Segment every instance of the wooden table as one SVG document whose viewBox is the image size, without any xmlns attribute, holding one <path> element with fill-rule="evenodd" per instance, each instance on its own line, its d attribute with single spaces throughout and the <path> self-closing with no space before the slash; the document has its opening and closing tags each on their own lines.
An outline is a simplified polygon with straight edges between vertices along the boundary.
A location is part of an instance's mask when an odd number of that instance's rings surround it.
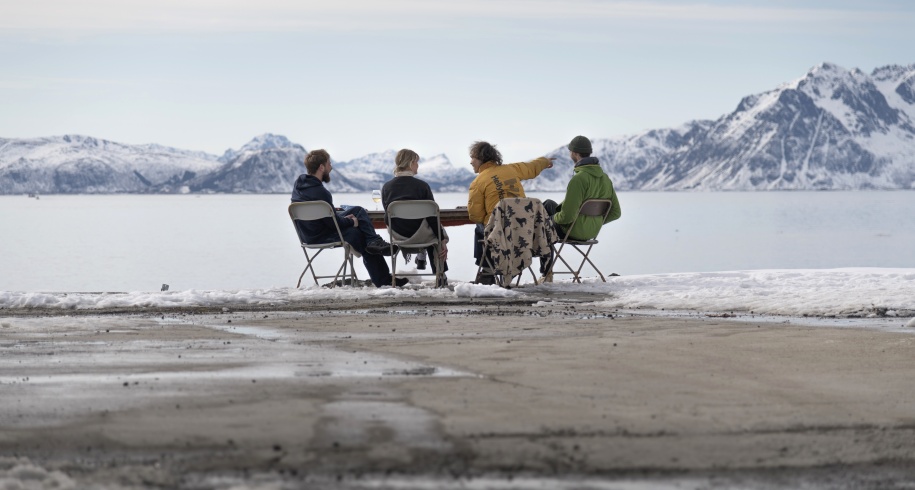
<svg viewBox="0 0 915 490">
<path fill-rule="evenodd" d="M 472 224 L 468 216 L 468 212 L 466 207 L 452 209 L 440 209 L 440 219 L 443 226 L 456 226 Z M 387 228 L 384 220 L 385 212 L 383 211 L 366 210 L 372 222 L 375 229 Z"/>
</svg>

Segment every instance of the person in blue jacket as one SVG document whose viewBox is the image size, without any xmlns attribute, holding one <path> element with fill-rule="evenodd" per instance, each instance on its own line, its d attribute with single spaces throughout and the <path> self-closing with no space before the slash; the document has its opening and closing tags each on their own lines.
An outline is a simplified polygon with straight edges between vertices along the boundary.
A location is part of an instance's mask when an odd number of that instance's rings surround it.
<svg viewBox="0 0 915 490">
<path fill-rule="evenodd" d="M 330 242 L 336 240 L 336 231 L 332 219 L 336 220 L 345 241 L 352 246 L 353 250 L 362 255 L 363 262 L 373 284 L 377 287 L 392 284 L 392 279 L 385 255 L 391 255 L 391 245 L 377 234 L 364 208 L 357 206 L 342 206 L 333 218 L 326 218 L 320 221 L 308 222 L 297 221 L 297 230 L 302 241 L 309 244 Z M 331 181 L 332 163 L 327 151 L 320 149 L 307 153 L 304 163 L 307 173 L 299 176 L 294 185 L 291 198 L 291 202 L 325 201 L 334 207 L 332 195 L 323 184 Z M 398 278 L 396 286 L 403 286 L 408 282 L 408 278 Z"/>
</svg>

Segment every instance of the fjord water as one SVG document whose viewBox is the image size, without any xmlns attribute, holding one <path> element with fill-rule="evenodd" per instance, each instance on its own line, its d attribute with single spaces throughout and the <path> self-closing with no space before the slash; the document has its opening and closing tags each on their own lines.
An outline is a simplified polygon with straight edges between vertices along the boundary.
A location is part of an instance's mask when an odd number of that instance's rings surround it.
<svg viewBox="0 0 915 490">
<path fill-rule="evenodd" d="M 170 284 L 170 290 L 256 289 L 294 286 L 305 262 L 287 213 L 288 195 L 44 195 L 37 199 L 20 195 L 0 197 L 0 291 L 159 291 L 161 284 Z M 622 218 L 604 227 L 592 256 L 605 273 L 633 274 L 761 269 L 811 269 L 853 267 L 915 267 L 915 192 L 858 191 L 850 192 L 764 192 L 672 193 L 620 192 Z M 472 280 L 476 270 L 472 263 L 472 226 L 450 227 L 449 278 L 454 281 Z M 370 194 L 335 194 L 335 202 L 375 209 Z M 443 209 L 467 204 L 465 193 L 440 193 L 435 196 Z M 532 198 L 562 200 L 562 193 L 531 193 Z M 358 265 L 361 278 L 368 277 Z"/>
</svg>

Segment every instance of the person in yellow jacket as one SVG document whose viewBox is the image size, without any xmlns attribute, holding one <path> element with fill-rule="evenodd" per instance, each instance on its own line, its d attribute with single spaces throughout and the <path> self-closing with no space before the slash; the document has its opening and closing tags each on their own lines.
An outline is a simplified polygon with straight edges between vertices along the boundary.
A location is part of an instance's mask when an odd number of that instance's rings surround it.
<svg viewBox="0 0 915 490">
<path fill-rule="evenodd" d="M 502 198 L 526 197 L 521 181 L 536 178 L 544 169 L 553 167 L 552 158 L 542 157 L 530 161 L 503 165 L 501 153 L 497 150 L 496 146 L 484 141 L 477 141 L 471 145 L 469 151 L 472 165 L 477 177 L 471 182 L 469 190 L 468 207 L 469 219 L 476 224 L 474 250 L 475 263 L 479 266 L 482 254 L 483 229 L 494 209 Z M 494 284 L 495 280 L 493 274 L 484 272 L 474 281 L 482 284 Z"/>
</svg>

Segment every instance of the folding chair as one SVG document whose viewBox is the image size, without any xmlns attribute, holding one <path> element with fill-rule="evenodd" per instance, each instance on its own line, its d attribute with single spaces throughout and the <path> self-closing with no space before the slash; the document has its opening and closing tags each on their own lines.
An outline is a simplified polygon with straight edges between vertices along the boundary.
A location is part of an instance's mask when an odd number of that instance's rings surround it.
<svg viewBox="0 0 915 490">
<path fill-rule="evenodd" d="M 589 257 L 592 247 L 598 243 L 597 237 L 587 240 L 576 240 L 569 237 L 569 232 L 579 218 L 583 216 L 594 217 L 600 217 L 604 222 L 612 207 L 612 201 L 608 199 L 587 199 L 581 205 L 578 213 L 561 240 L 559 249 L 554 254 L 554 258 L 545 277 L 549 278 L 554 274 L 573 274 L 573 282 L 581 283 L 580 274 L 586 262 L 599 274 L 602 281 L 606 282 L 605 277 Z M 582 261 L 575 269 L 562 257 L 561 252 L 566 244 L 571 245 L 582 257 Z M 553 270 L 557 261 L 561 261 L 568 270 L 560 271 Z M 580 247 L 588 247 L 583 252 Z"/>
<path fill-rule="evenodd" d="M 497 220 L 506 221 L 496 216 L 508 217 L 509 229 L 512 225 L 510 214 L 507 210 L 509 206 L 514 206 L 518 209 L 530 209 L 538 211 L 543 218 L 542 222 L 531 224 L 539 227 L 539 233 L 547 234 L 547 241 L 552 247 L 553 235 L 552 223 L 540 200 L 533 198 L 505 198 L 499 201 L 490 218 L 484 230 L 490 230 L 497 226 L 502 226 L 503 230 L 507 230 L 504 223 L 497 223 Z M 488 232 L 484 231 L 482 255 L 477 273 L 478 278 L 483 270 L 484 265 L 492 271 L 497 284 L 502 287 L 507 287 L 516 276 L 515 286 L 519 286 L 523 275 L 523 269 L 517 272 L 517 276 L 513 275 L 506 280 L 504 272 L 496 267 L 491 259 L 489 250 L 491 249 L 489 242 L 486 238 Z M 532 276 L 535 284 L 537 283 L 537 277 L 529 263 L 526 268 Z M 515 244 L 520 247 L 519 236 L 514 236 Z M 527 242 L 527 246 L 535 245 Z"/>
<path fill-rule="evenodd" d="M 334 208 L 325 201 L 310 201 L 290 204 L 288 211 L 298 234 L 298 228 L 295 221 L 314 221 L 329 218 L 333 220 L 337 235 L 337 240 L 326 243 L 309 244 L 302 242 L 301 246 L 306 256 L 307 264 L 299 278 L 296 288 L 300 287 L 303 277 L 310 270 L 316 285 L 318 285 L 318 279 L 333 278 L 332 287 L 336 286 L 338 278 L 342 277 L 345 285 L 349 276 L 349 284 L 356 284 L 357 279 L 353 263 L 353 256 L 359 256 L 345 240 L 336 221 Z M 343 262 L 334 275 L 317 275 L 314 266 L 314 262 L 321 253 L 325 250 L 342 247 L 344 251 L 344 258 Z M 318 250 L 313 256 L 309 254 L 309 250 Z"/>
<path fill-rule="evenodd" d="M 429 200 L 404 200 L 391 202 L 386 209 L 388 222 L 389 241 L 392 247 L 391 264 L 392 285 L 396 285 L 397 270 L 396 266 L 398 255 L 392 251 L 395 244 L 400 250 L 410 253 L 414 253 L 423 251 L 430 246 L 436 247 L 436 252 L 440 249 L 442 241 L 439 207 L 435 201 Z M 423 219 L 433 217 L 435 222 L 439 224 L 434 231 L 429 227 L 422 226 L 412 237 L 402 237 L 394 232 L 391 225 L 395 219 Z M 434 253 L 432 259 L 435 263 L 435 273 L 400 273 L 401 277 L 435 276 L 435 287 L 444 287 L 444 263 L 438 253 Z M 428 233 L 422 233 L 423 229 L 428 229 Z"/>
</svg>

